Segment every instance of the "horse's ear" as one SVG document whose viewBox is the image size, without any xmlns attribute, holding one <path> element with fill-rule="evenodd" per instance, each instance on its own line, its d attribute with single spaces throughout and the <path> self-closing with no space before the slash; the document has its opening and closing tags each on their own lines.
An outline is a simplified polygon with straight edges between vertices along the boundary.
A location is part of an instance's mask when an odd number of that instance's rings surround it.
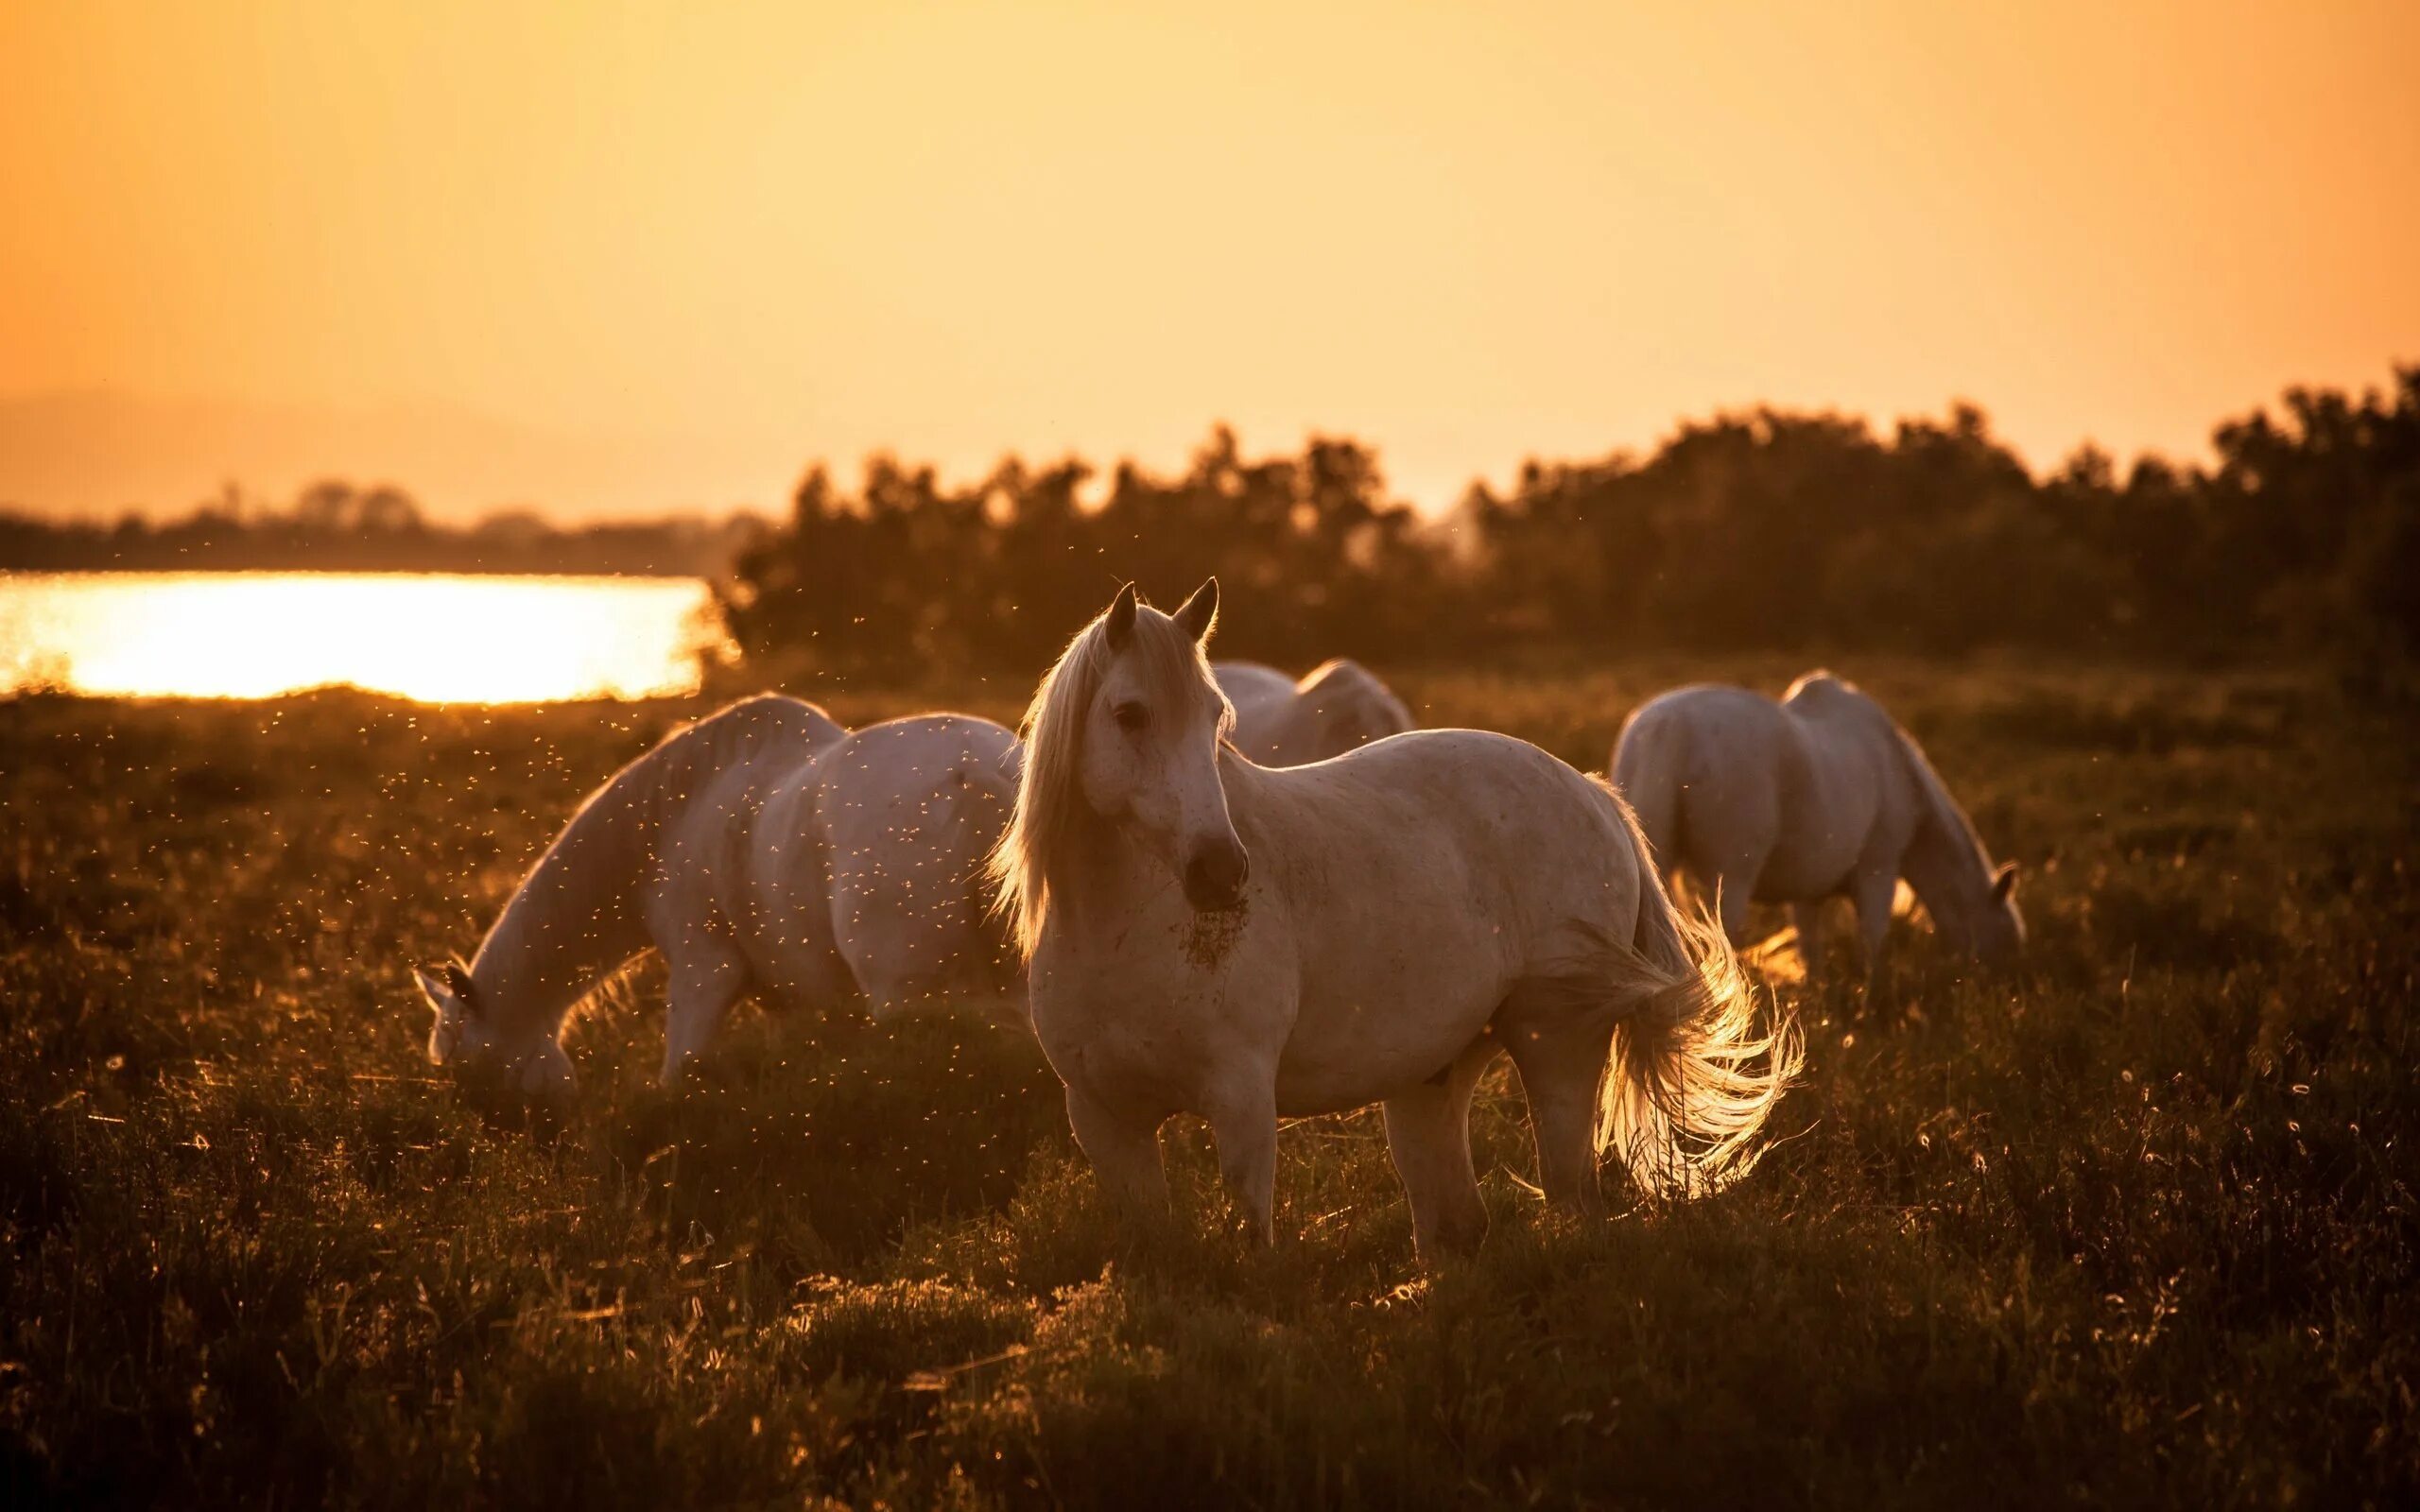
<svg viewBox="0 0 2420 1512">
<path fill-rule="evenodd" d="M 1177 624 L 1193 640 L 1205 644 L 1215 628 L 1219 598 L 1218 579 L 1214 576 L 1207 578 L 1171 616 Z"/>
<path fill-rule="evenodd" d="M 2002 864 L 1994 874 L 1992 892 L 1992 900 L 1995 904 L 2004 904 L 2013 894 L 2019 868 L 2014 861 Z"/>
<path fill-rule="evenodd" d="M 459 1010 L 461 999 L 443 973 L 442 968 L 415 967 L 413 971 L 416 983 L 423 997 L 431 1009 L 442 1014 L 450 1007 Z"/>
<path fill-rule="evenodd" d="M 1136 592 L 1133 583 L 1130 582 L 1123 586 L 1105 616 L 1105 627 L 1109 643 L 1114 649 L 1123 649 L 1132 640 L 1137 604 Z"/>
<path fill-rule="evenodd" d="M 434 967 L 413 969 L 417 985 L 432 1009 L 442 1014 L 450 1007 L 466 1017 L 473 1012 L 475 1003 L 471 977 L 458 959 L 449 959 Z"/>
</svg>

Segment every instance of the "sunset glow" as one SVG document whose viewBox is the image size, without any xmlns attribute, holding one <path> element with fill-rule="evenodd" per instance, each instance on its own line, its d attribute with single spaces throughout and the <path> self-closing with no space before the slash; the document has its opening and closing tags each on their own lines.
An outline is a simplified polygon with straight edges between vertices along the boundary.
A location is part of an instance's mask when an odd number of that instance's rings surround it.
<svg viewBox="0 0 2420 1512">
<path fill-rule="evenodd" d="M 779 504 L 805 463 L 890 448 L 968 475 L 1010 451 L 1178 464 L 1216 420 L 1279 448 L 1317 427 L 1375 443 L 1399 490 L 1432 506 L 1530 455 L 1592 456 L 1727 404 L 1835 405 L 1884 421 L 1975 399 L 2038 468 L 2084 440 L 2199 455 L 2211 423 L 2297 382 L 2365 385 L 2420 349 L 2420 9 L 2407 4 L 1948 7 L 972 6 L 90 4 L 0 7 L 0 398 L 70 394 L 104 406 L 88 430 L 126 443 L 0 447 L 0 499 L 48 511 L 183 507 L 228 477 L 278 497 L 320 472 L 390 477 L 450 515 L 524 501 L 564 514 Z"/>
</svg>

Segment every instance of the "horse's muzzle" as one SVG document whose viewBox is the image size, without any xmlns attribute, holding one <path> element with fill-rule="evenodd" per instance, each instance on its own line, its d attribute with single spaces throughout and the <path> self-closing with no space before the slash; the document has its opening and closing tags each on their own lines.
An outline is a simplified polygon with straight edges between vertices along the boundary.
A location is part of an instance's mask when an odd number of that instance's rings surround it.
<svg viewBox="0 0 2420 1512">
<path fill-rule="evenodd" d="M 1229 836 L 1196 845 L 1184 863 L 1182 882 L 1187 901 L 1197 911 L 1218 911 L 1235 908 L 1241 901 L 1250 869 L 1250 858 L 1240 842 Z"/>
</svg>

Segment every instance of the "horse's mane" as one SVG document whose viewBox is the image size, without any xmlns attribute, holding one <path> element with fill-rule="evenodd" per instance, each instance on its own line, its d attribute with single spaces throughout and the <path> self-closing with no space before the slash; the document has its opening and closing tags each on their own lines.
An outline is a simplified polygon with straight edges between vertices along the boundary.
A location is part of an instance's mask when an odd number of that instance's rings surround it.
<svg viewBox="0 0 2420 1512">
<path fill-rule="evenodd" d="M 1048 904 L 1049 879 L 1059 849 L 1085 811 L 1080 787 L 1084 718 L 1113 656 L 1103 613 L 1080 630 L 1041 681 L 1021 724 L 1024 761 L 1011 822 L 991 854 L 986 870 L 994 890 L 993 908 L 1006 916 L 1020 953 L 1029 958 L 1039 939 Z M 1128 651 L 1142 658 L 1151 687 L 1177 693 L 1198 679 L 1218 687 L 1201 645 L 1166 615 L 1138 606 Z M 1235 717 L 1222 694 L 1221 735 Z"/>
</svg>

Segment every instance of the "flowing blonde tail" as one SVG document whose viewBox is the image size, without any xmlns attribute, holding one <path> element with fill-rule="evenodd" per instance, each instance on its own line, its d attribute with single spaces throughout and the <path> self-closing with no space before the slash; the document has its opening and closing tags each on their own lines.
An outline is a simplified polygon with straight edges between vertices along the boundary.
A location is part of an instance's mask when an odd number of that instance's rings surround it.
<svg viewBox="0 0 2420 1512">
<path fill-rule="evenodd" d="M 1681 912 L 1655 880 L 1642 844 L 1642 896 L 1636 945 L 1645 988 L 1616 1027 L 1611 1061 L 1601 1091 L 1597 1149 L 1616 1152 L 1641 1189 L 1655 1196 L 1685 1198 L 1716 1192 L 1752 1170 L 1764 1150 L 1757 1137 L 1803 1066 L 1804 1042 L 1795 1013 L 1778 1008 L 1770 1025 L 1760 1025 L 1754 990 L 1720 927 L 1706 917 Z"/>
</svg>

